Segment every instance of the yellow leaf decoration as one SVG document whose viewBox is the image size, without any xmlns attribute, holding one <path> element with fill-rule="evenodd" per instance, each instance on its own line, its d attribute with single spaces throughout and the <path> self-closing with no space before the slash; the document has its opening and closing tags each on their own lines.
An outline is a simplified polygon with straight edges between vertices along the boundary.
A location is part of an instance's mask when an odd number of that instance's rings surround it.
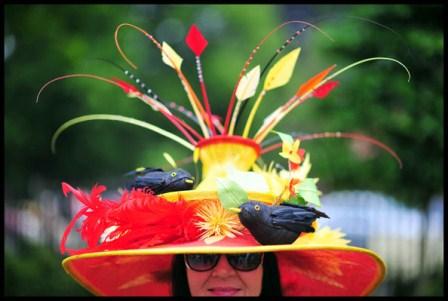
<svg viewBox="0 0 448 301">
<path fill-rule="evenodd" d="M 284 85 L 289 82 L 293 72 L 294 67 L 300 53 L 301 48 L 296 48 L 280 59 L 269 71 L 266 78 L 264 85 L 264 90 L 268 91 Z"/>
<path fill-rule="evenodd" d="M 181 65 L 183 60 L 171 47 L 168 43 L 164 42 L 162 44 L 162 58 L 163 62 L 174 69 L 181 69 Z"/>
<path fill-rule="evenodd" d="M 260 77 L 260 67 L 258 64 L 256 67 L 252 69 L 249 73 L 241 78 L 240 82 L 236 91 L 236 96 L 239 101 L 242 101 L 247 99 L 251 97 L 255 94 L 259 81 Z"/>
</svg>

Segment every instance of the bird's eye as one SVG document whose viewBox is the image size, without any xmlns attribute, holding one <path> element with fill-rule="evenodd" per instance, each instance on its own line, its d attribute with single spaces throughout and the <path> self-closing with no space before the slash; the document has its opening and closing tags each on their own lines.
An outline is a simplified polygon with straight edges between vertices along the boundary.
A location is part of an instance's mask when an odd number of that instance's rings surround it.
<svg viewBox="0 0 448 301">
<path fill-rule="evenodd" d="M 171 175 L 171 177 L 174 177 L 178 174 L 176 172 L 172 172 Z"/>
<path fill-rule="evenodd" d="M 254 208 L 257 212 L 258 211 L 261 209 L 259 205 L 255 205 Z"/>
</svg>

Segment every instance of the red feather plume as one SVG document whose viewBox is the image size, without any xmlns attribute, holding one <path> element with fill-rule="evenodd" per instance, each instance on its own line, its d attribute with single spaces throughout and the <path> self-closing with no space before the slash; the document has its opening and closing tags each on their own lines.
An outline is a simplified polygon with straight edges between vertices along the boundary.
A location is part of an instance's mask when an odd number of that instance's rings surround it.
<svg viewBox="0 0 448 301">
<path fill-rule="evenodd" d="M 65 231 L 61 243 L 61 253 L 78 254 L 82 253 L 109 250 L 137 249 L 162 244 L 189 241 L 199 238 L 201 231 L 195 224 L 201 219 L 195 215 L 198 202 L 180 200 L 176 202 L 171 202 L 159 196 L 140 190 L 124 191 L 119 201 L 101 200 L 100 194 L 106 190 L 105 186 L 94 186 L 90 195 L 65 183 L 62 184 L 64 195 L 71 191 L 76 198 L 86 206 L 77 213 Z M 84 215 L 86 217 L 81 226 L 80 230 L 82 239 L 87 242 L 87 247 L 79 250 L 69 250 L 65 248 L 65 242 L 76 220 Z"/>
</svg>

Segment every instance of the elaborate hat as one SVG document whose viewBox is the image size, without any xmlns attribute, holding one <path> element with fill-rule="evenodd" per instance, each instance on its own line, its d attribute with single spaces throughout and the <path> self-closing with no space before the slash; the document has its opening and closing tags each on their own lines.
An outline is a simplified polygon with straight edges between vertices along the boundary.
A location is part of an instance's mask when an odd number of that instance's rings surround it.
<svg viewBox="0 0 448 301">
<path fill-rule="evenodd" d="M 268 92 L 286 84 L 290 78 L 302 48 L 295 48 L 275 62 L 277 58 L 290 43 L 307 28 L 312 28 L 331 38 L 315 26 L 303 21 L 290 21 L 280 25 L 262 39 L 249 56 L 237 81 L 224 120 L 212 114 L 201 69 L 200 57 L 208 42 L 194 24 L 186 35 L 186 42 L 195 56 L 202 97 L 202 103 L 181 70 L 182 59 L 165 41 L 161 44 L 151 35 L 139 27 L 129 24 L 121 24 L 116 28 L 115 37 L 118 50 L 129 65 L 136 68 L 120 48 L 117 37 L 121 28 L 130 27 L 141 32 L 155 44 L 161 52 L 163 61 L 177 73 L 193 109 L 189 112 L 175 104 L 164 101 L 128 70 L 123 70 L 134 83 L 87 74 L 74 74 L 60 77 L 49 82 L 42 89 L 55 80 L 71 77 L 89 77 L 99 79 L 120 87 L 129 96 L 143 101 L 162 114 L 185 136 L 186 140 L 153 124 L 123 116 L 111 115 L 87 115 L 73 119 L 63 124 L 52 137 L 52 148 L 60 134 L 67 128 L 78 123 L 91 120 L 114 120 L 134 124 L 156 132 L 190 149 L 195 167 L 202 167 L 202 177 L 195 179 L 185 170 L 175 169 L 170 171 L 154 168 L 139 169 L 130 173 L 132 179 L 120 193 L 117 201 L 100 196 L 107 188 L 96 184 L 89 193 L 63 182 L 62 189 L 66 196 L 70 193 L 84 205 L 69 224 L 61 240 L 61 252 L 71 254 L 62 263 L 66 272 L 87 289 L 97 295 L 146 295 L 167 296 L 171 294 L 171 264 L 175 254 L 274 252 L 277 258 L 282 295 L 289 296 L 338 295 L 368 295 L 382 282 L 385 272 L 385 264 L 374 251 L 350 245 L 344 233 L 337 229 L 319 226 L 318 219 L 329 217 L 322 211 L 316 179 L 307 177 L 311 167 L 309 154 L 299 146 L 302 140 L 330 137 L 358 139 L 370 142 L 386 150 L 401 163 L 394 151 L 375 139 L 356 133 L 326 133 L 291 135 L 272 131 L 282 118 L 307 99 L 323 98 L 339 84 L 333 78 L 354 66 L 371 60 L 390 60 L 404 65 L 391 58 L 370 58 L 356 62 L 331 74 L 336 66 L 330 66 L 301 85 L 293 96 L 266 118 L 256 133 L 251 132 L 252 121 L 260 104 Z M 257 51 L 270 36 L 284 26 L 293 23 L 303 26 L 278 48 L 272 58 L 262 70 L 257 66 L 246 73 Z M 77 250 L 65 248 L 67 238 L 81 217 L 85 218 L 78 231 L 87 246 Z M 259 91 L 241 134 L 237 135 L 235 131 L 241 111 Z M 282 147 L 278 163 L 287 164 L 288 168 L 282 168 L 274 163 L 264 164 L 260 159 L 262 155 Z M 196 123 L 201 131 L 193 128 L 187 121 Z M 265 139 L 270 132 L 274 140 Z"/>
</svg>

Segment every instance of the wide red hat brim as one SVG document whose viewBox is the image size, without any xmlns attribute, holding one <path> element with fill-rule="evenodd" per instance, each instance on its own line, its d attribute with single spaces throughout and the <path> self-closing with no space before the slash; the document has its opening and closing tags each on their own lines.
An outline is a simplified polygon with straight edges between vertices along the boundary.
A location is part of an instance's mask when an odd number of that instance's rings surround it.
<svg viewBox="0 0 448 301">
<path fill-rule="evenodd" d="M 186 243 L 166 245 L 145 249 L 110 251 L 87 253 L 66 258 L 63 262 L 64 269 L 83 286 L 96 295 L 111 296 L 171 296 L 171 265 L 174 254 L 199 253 L 237 253 L 260 252 L 275 252 L 278 263 L 283 296 L 362 296 L 370 294 L 383 280 L 385 273 L 385 266 L 383 262 L 375 253 L 370 250 L 351 246 L 311 245 L 290 244 L 286 245 L 260 245 L 253 238 L 239 237 L 231 239 L 225 239 L 208 246 L 201 240 Z"/>
</svg>

